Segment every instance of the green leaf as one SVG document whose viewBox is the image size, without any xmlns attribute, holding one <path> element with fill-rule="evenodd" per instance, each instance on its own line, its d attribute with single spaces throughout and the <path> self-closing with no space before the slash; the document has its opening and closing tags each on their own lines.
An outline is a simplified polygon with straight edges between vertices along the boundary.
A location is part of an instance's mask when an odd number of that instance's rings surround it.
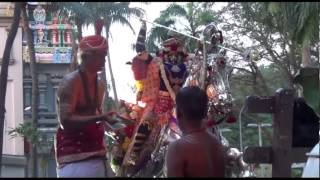
<svg viewBox="0 0 320 180">
<path fill-rule="evenodd" d="M 319 68 L 311 68 L 307 67 L 309 68 L 302 68 L 295 78 L 295 83 L 296 83 L 300 84 L 303 88 L 303 94 L 304 98 L 309 106 L 318 114 L 319 117 L 320 113 L 320 101 L 319 76 Z"/>
<path fill-rule="evenodd" d="M 280 10 L 280 3 L 276 2 L 269 2 L 268 7 L 268 9 L 270 13 L 275 14 L 279 12 Z"/>
</svg>

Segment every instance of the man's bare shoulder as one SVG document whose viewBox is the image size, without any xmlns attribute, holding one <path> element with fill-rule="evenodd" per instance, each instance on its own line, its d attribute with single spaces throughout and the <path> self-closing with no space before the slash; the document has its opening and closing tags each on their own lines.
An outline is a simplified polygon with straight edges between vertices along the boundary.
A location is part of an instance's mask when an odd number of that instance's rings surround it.
<svg viewBox="0 0 320 180">
<path fill-rule="evenodd" d="M 207 132 L 207 137 L 209 138 L 210 142 L 211 142 L 215 145 L 218 146 L 222 146 L 222 144 L 218 137 L 216 135 L 212 133 Z"/>
<path fill-rule="evenodd" d="M 218 138 L 213 134 L 208 132 L 204 132 L 206 133 L 199 134 L 197 135 L 185 136 L 176 141 L 175 142 L 177 147 L 178 147 L 181 149 L 191 149 L 198 150 L 203 146 L 199 146 L 200 144 L 216 146 L 220 146 L 222 145 Z"/>
<path fill-rule="evenodd" d="M 74 71 L 70 73 L 69 73 L 64 76 L 62 81 L 67 82 L 72 82 L 80 80 L 79 79 L 79 75 L 78 71 Z"/>
<path fill-rule="evenodd" d="M 76 84 L 80 81 L 80 79 L 79 75 L 77 71 L 73 71 L 73 72 L 66 74 L 61 81 L 60 84 L 58 92 L 60 93 L 64 91 L 69 91 L 75 89 Z"/>
<path fill-rule="evenodd" d="M 179 159 L 183 159 L 184 155 L 183 154 L 185 150 L 185 146 L 182 144 L 180 139 L 170 143 L 169 145 L 167 154 L 169 158 L 174 158 L 175 160 Z"/>
<path fill-rule="evenodd" d="M 185 138 L 183 137 L 179 139 L 171 143 L 170 142 L 171 147 L 175 149 L 177 151 L 175 152 L 183 153 L 186 148 L 190 147 L 190 145 L 186 140 L 185 142 Z"/>
</svg>

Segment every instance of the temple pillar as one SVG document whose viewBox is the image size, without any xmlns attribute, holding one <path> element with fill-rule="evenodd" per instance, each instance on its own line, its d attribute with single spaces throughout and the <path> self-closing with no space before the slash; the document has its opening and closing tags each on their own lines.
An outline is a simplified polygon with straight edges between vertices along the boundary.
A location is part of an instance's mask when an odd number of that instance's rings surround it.
<svg viewBox="0 0 320 180">
<path fill-rule="evenodd" d="M 66 30 L 66 43 L 68 47 L 71 47 L 71 43 L 72 45 L 71 40 L 71 30 Z"/>
<path fill-rule="evenodd" d="M 58 47 L 62 47 L 61 39 L 62 41 L 61 37 L 62 38 L 61 34 L 62 32 L 59 28 L 58 33 Z"/>
<path fill-rule="evenodd" d="M 53 89 L 53 99 L 55 104 L 56 102 L 56 94 L 59 87 L 59 84 L 62 78 L 61 76 L 60 79 L 58 75 L 53 75 L 51 78 L 52 85 Z M 56 106 L 53 106 L 53 111 L 56 111 Z"/>
<path fill-rule="evenodd" d="M 48 80 L 46 75 L 44 74 L 39 74 L 39 82 L 38 86 L 39 90 L 39 111 L 48 111 L 47 103 L 46 101 L 47 85 L 47 80 Z"/>
<path fill-rule="evenodd" d="M 54 47 L 56 47 L 58 43 L 57 42 L 57 31 L 58 30 L 54 29 L 52 31 L 52 43 Z"/>
<path fill-rule="evenodd" d="M 65 30 L 61 30 L 61 47 L 65 47 Z"/>
<path fill-rule="evenodd" d="M 44 33 L 44 42 L 46 42 L 47 44 L 48 40 L 48 30 L 47 29 L 43 29 Z"/>
<path fill-rule="evenodd" d="M 32 30 L 33 36 L 34 40 L 33 38 L 34 44 L 37 44 L 38 43 L 37 40 L 38 39 L 37 36 L 38 33 L 37 30 Z"/>
<path fill-rule="evenodd" d="M 32 82 L 31 78 L 25 78 L 23 84 L 24 88 L 23 86 L 24 90 L 24 108 L 29 107 L 31 107 L 31 99 L 32 93 L 31 95 L 32 86 Z"/>
</svg>

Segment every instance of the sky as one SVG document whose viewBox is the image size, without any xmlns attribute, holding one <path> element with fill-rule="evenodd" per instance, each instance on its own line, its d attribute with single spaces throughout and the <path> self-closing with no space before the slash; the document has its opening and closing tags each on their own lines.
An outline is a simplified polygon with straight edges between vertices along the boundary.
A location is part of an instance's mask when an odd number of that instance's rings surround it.
<svg viewBox="0 0 320 180">
<path fill-rule="evenodd" d="M 141 25 L 140 19 L 132 18 L 131 17 L 130 22 L 136 34 L 134 35 L 129 27 L 124 26 L 120 24 L 113 24 L 110 29 L 111 35 L 109 42 L 109 50 L 112 68 L 114 76 L 118 98 L 129 102 L 135 103 L 135 98 L 136 96 L 132 89 L 135 83 L 132 70 L 130 65 L 126 65 L 126 62 L 131 61 L 136 54 L 135 50 L 132 49 L 131 44 L 136 43 L 137 38 Z M 139 2 L 132 2 L 129 7 L 139 7 L 145 10 L 146 14 L 145 18 L 151 22 L 155 19 L 160 16 L 160 11 L 166 9 L 170 2 L 152 2 L 147 5 L 143 3 Z M 93 26 L 89 26 L 88 28 L 84 27 L 83 32 L 83 36 L 92 35 L 94 34 L 94 30 Z M 106 62 L 106 75 L 108 83 L 111 85 L 110 71 L 109 70 L 108 62 Z M 147 35 L 151 28 L 152 28 L 152 24 L 147 23 Z M 110 97 L 114 97 L 114 94 L 112 88 L 109 93 Z M 177 2 L 181 5 L 185 4 L 185 2 Z M 220 7 L 220 3 L 217 3 L 216 7 Z M 102 35 L 105 36 L 105 34 Z"/>
</svg>

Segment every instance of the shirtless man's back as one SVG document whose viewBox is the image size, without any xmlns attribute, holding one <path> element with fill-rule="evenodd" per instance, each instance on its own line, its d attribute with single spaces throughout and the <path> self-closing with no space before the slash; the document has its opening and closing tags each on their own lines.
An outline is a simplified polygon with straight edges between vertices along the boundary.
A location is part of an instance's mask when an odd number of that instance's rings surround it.
<svg viewBox="0 0 320 180">
<path fill-rule="evenodd" d="M 221 144 L 219 140 L 212 134 L 202 129 L 202 131 L 191 133 L 184 136 L 180 139 L 175 142 L 169 147 L 168 154 L 171 154 L 173 156 L 169 157 L 173 161 L 181 161 L 176 163 L 181 165 L 183 167 L 181 172 L 176 171 L 171 174 L 169 169 L 172 167 L 167 167 L 168 169 L 168 176 L 198 177 L 224 177 L 224 157 Z M 172 153 L 169 151 L 176 151 Z"/>
<path fill-rule="evenodd" d="M 224 177 L 224 159 L 223 146 L 216 136 L 206 130 L 206 128 L 202 126 L 202 120 L 206 113 L 206 106 L 207 100 L 205 92 L 204 92 L 197 87 L 187 87 L 178 93 L 176 101 L 177 101 L 177 110 L 178 124 L 183 133 L 182 138 L 170 144 L 168 150 L 166 159 L 167 171 L 167 177 Z"/>
</svg>

